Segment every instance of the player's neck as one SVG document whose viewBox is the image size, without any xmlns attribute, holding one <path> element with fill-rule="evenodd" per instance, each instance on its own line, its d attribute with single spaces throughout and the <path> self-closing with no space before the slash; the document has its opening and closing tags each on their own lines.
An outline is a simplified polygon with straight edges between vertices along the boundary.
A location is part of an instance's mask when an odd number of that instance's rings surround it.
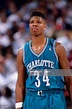
<svg viewBox="0 0 72 109">
<path fill-rule="evenodd" d="M 32 37 L 32 46 L 40 46 L 41 44 L 45 44 L 46 40 L 45 36 L 40 36 L 36 37 Z"/>
</svg>

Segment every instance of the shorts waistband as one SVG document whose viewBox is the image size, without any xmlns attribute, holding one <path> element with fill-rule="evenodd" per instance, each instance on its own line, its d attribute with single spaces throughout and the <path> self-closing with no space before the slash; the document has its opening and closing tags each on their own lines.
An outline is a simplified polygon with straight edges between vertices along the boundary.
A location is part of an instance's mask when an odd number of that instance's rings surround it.
<svg viewBox="0 0 72 109">
<path fill-rule="evenodd" d="M 34 95 L 41 95 L 39 96 L 46 94 L 61 94 L 59 93 L 63 92 L 63 90 L 57 89 L 53 90 L 43 90 L 35 91 L 27 90 L 27 93 Z"/>
</svg>

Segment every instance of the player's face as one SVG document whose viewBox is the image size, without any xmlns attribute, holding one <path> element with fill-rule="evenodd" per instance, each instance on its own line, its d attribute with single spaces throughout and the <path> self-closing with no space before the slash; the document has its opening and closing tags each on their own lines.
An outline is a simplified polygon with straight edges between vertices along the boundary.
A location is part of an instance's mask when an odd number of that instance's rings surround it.
<svg viewBox="0 0 72 109">
<path fill-rule="evenodd" d="M 29 27 L 30 29 L 31 35 L 38 36 L 45 33 L 44 32 L 44 31 L 46 28 L 45 20 L 43 18 L 36 16 L 35 16 L 31 18 L 29 23 Z"/>
</svg>

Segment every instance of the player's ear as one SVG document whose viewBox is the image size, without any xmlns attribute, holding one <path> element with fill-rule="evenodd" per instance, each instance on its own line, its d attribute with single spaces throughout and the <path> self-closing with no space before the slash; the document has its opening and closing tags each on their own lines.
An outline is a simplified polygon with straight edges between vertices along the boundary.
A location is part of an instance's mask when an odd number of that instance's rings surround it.
<svg viewBox="0 0 72 109">
<path fill-rule="evenodd" d="M 46 27 L 46 23 L 44 26 L 44 30 L 45 30 L 47 26 Z"/>
</svg>

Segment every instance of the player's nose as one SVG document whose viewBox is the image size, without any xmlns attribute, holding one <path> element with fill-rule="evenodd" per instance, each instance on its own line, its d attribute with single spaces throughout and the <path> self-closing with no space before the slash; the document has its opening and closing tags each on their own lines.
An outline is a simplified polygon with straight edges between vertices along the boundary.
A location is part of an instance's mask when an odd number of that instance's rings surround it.
<svg viewBox="0 0 72 109">
<path fill-rule="evenodd" d="M 37 23 L 35 22 L 34 21 L 33 26 L 37 26 Z"/>
</svg>

